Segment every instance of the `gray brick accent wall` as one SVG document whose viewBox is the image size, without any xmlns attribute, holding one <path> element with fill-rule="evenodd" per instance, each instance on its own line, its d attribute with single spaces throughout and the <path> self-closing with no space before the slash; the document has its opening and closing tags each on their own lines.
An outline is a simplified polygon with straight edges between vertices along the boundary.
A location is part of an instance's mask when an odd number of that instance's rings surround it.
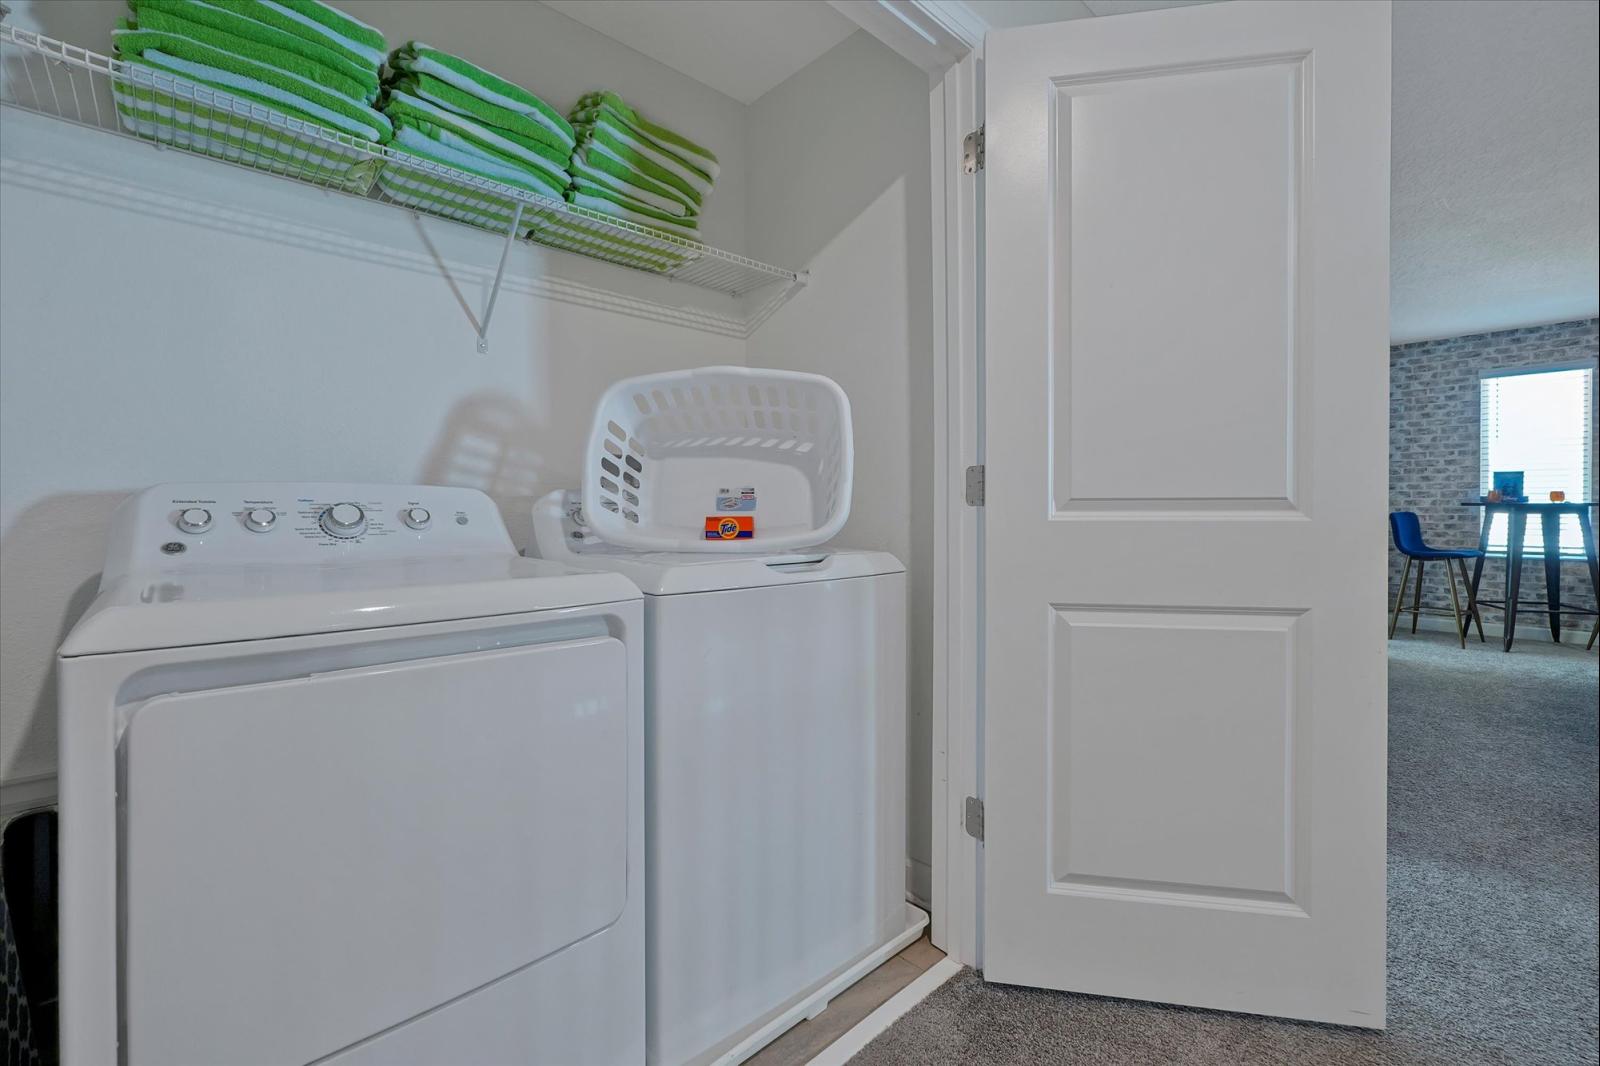
<svg viewBox="0 0 1600 1066">
<path fill-rule="evenodd" d="M 1482 512 L 1459 506 L 1459 501 L 1478 494 L 1480 470 L 1479 379 L 1484 372 L 1563 365 L 1597 357 L 1597 318 L 1401 345 L 1391 348 L 1390 509 L 1417 511 L 1428 543 L 1446 547 L 1476 547 Z M 1570 560 L 1562 565 L 1562 601 L 1593 608 L 1596 601 L 1584 563 Z M 1450 593 L 1442 564 L 1429 564 L 1423 591 L 1423 606 L 1450 610 Z M 1525 556 L 1519 600 L 1544 599 L 1545 591 L 1542 556 Z M 1504 599 L 1505 569 L 1503 559 L 1489 558 L 1480 591 L 1491 599 Z M 1518 620 L 1518 638 L 1548 635 L 1547 615 L 1521 608 Z M 1404 561 L 1390 542 L 1389 605 L 1392 610 Z M 1500 613 L 1485 611 L 1486 634 L 1492 640 L 1499 629 Z M 1587 630 L 1595 619 L 1582 615 L 1564 618 L 1565 626 Z M 1576 499 L 1579 487 L 1574 485 L 1568 495 Z"/>
</svg>

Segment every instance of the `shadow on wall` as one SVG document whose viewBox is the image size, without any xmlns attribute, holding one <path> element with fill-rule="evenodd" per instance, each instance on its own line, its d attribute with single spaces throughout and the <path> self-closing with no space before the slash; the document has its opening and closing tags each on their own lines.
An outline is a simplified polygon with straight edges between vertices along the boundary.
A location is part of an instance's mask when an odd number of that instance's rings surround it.
<svg viewBox="0 0 1600 1066">
<path fill-rule="evenodd" d="M 531 543 L 531 505 L 538 496 L 556 486 L 547 485 L 547 462 L 533 443 L 540 438 L 539 429 L 527 408 L 515 398 L 497 392 L 477 392 L 454 404 L 419 474 L 419 483 L 480 489 L 492 498 L 499 508 L 518 547 Z"/>
<path fill-rule="evenodd" d="M 110 515 L 129 493 L 67 493 L 42 498 L 17 515 L 0 539 L 0 652 L 7 667 L 6 690 L 18 697 L 0 716 L 1 747 L 10 753 L 9 765 L 0 766 L 0 779 L 24 778 L 55 770 L 57 738 L 57 682 L 54 664 L 56 648 L 91 603 L 97 591 Z"/>
<path fill-rule="evenodd" d="M 126 14 L 126 5 L 118 0 L 9 0 L 8 6 L 12 8 L 9 22 L 53 38 L 104 52 L 110 52 L 113 30 L 118 20 Z"/>
</svg>

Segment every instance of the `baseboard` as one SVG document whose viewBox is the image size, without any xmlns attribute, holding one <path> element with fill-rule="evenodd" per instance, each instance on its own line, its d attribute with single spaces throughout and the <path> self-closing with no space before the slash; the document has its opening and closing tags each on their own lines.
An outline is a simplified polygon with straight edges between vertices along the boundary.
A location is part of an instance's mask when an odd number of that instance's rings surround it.
<svg viewBox="0 0 1600 1066">
<path fill-rule="evenodd" d="M 794 1026 L 821 1013 L 833 998 L 920 938 L 929 924 L 929 914 L 907 903 L 907 924 L 902 931 L 839 971 L 819 985 L 765 1016 L 734 1037 L 732 1044 L 692 1060 L 707 1066 L 738 1066 Z"/>
<path fill-rule="evenodd" d="M 8 820 L 14 816 L 28 811 L 56 806 L 58 792 L 58 782 L 56 773 L 40 773 L 42 774 L 24 775 L 0 780 L 0 821 Z"/>
<path fill-rule="evenodd" d="M 909 985 L 893 996 L 809 1061 L 808 1066 L 842 1066 L 925 998 L 961 971 L 961 964 L 947 957 L 938 961 Z"/>
</svg>

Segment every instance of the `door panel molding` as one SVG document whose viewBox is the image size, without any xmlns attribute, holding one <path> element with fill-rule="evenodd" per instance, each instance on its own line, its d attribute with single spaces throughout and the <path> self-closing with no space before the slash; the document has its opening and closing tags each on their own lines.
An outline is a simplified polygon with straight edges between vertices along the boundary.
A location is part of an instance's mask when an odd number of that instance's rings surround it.
<svg viewBox="0 0 1600 1066">
<path fill-rule="evenodd" d="M 1306 682 L 1308 613 L 1306 609 L 1052 604 L 1046 757 L 1049 891 L 1109 898 L 1307 916 L 1297 892 L 1309 883 L 1307 826 L 1295 820 L 1302 806 L 1310 693 Z M 1221 773 L 1242 728 L 1261 749 L 1259 771 L 1251 781 Z M 1232 685 L 1228 705 L 1211 708 L 1188 693 L 1194 685 Z M 1174 843 L 1187 851 L 1177 866 L 1152 870 L 1142 856 L 1171 853 Z M 1261 662 L 1250 689 L 1254 705 L 1247 706 L 1241 676 Z M 1154 655 L 1162 669 L 1142 669 Z"/>
<path fill-rule="evenodd" d="M 1050 468 L 1051 517 L 1085 513 L 1272 515 L 1303 510 L 1309 480 L 1307 416 L 1297 384 L 1308 376 L 1309 339 L 1303 332 L 1303 254 L 1310 240 L 1307 151 L 1313 133 L 1305 86 L 1312 62 L 1308 50 L 1102 71 L 1049 79 L 1048 151 Z M 1235 344 L 1235 358 L 1229 366 L 1190 358 L 1206 341 L 1224 334 Z M 1219 113 L 1229 114 L 1231 142 L 1188 134 Z M 1232 313 L 1234 304 L 1247 301 L 1257 309 L 1277 302 L 1277 312 L 1244 337 L 1254 315 Z M 1162 292 L 1167 302 L 1156 309 L 1138 306 L 1150 292 Z"/>
</svg>

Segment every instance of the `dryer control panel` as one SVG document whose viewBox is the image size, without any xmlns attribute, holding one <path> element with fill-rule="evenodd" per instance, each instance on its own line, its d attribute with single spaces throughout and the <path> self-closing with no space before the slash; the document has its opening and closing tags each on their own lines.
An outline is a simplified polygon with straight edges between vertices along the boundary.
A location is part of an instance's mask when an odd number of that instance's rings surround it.
<svg viewBox="0 0 1600 1066">
<path fill-rule="evenodd" d="M 133 496 L 115 512 L 111 524 L 106 580 L 124 573 L 246 566 L 286 566 L 390 560 L 410 557 L 478 554 L 515 555 L 515 550 L 494 501 L 478 490 L 436 486 L 345 483 L 196 483 L 158 485 Z"/>
</svg>

